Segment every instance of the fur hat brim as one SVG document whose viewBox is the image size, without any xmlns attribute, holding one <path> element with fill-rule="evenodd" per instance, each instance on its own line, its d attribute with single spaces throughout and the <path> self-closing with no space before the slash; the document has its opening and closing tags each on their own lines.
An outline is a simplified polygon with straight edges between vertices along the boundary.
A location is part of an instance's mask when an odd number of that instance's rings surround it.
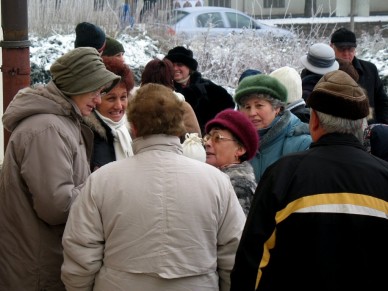
<svg viewBox="0 0 388 291">
<path fill-rule="evenodd" d="M 165 57 L 168 59 L 172 62 L 175 63 L 181 63 L 185 65 L 191 69 L 191 70 L 196 71 L 198 67 L 198 64 L 196 60 L 184 54 L 176 53 L 172 54 L 169 54 Z"/>
</svg>

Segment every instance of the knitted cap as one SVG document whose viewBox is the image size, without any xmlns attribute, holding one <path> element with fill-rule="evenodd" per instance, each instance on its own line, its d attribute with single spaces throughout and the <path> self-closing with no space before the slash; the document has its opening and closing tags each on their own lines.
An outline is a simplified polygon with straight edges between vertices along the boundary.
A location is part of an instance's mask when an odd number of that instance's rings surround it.
<svg viewBox="0 0 388 291">
<path fill-rule="evenodd" d="M 245 77 L 254 75 L 261 74 L 261 71 L 253 69 L 248 69 L 242 72 L 238 81 L 239 84 Z"/>
<path fill-rule="evenodd" d="M 120 42 L 115 39 L 108 36 L 106 38 L 106 44 L 102 54 L 102 56 L 114 56 L 119 53 L 121 52 L 124 53 L 125 51 L 123 46 Z"/>
<path fill-rule="evenodd" d="M 283 102 L 287 102 L 287 90 L 285 86 L 275 78 L 264 74 L 256 75 L 245 77 L 238 86 L 235 92 L 234 99 L 237 104 L 241 106 L 241 98 L 248 95 L 255 93 L 262 94 L 269 94 L 270 96 Z"/>
<path fill-rule="evenodd" d="M 310 47 L 307 55 L 300 57 L 300 61 L 305 68 L 314 73 L 318 74 L 323 75 L 327 73 L 338 69 L 339 65 L 335 58 L 335 53 L 332 47 L 326 44 L 322 43 L 318 43 L 311 46 Z"/>
<path fill-rule="evenodd" d="M 196 71 L 198 66 L 198 65 L 197 61 L 193 58 L 193 53 L 191 50 L 187 49 L 182 46 L 178 46 L 168 51 L 168 54 L 164 57 L 175 63 L 181 63 L 185 65 L 191 69 L 191 70 Z"/>
<path fill-rule="evenodd" d="M 104 49 L 105 41 L 105 34 L 103 30 L 99 27 L 93 24 L 86 22 L 78 23 L 75 29 L 76 35 L 75 44 L 74 42 L 75 48 L 80 47 L 92 47 L 96 49 L 100 52 Z"/>
<path fill-rule="evenodd" d="M 331 39 L 331 43 L 332 43 L 337 47 L 357 47 L 356 38 L 355 34 L 351 31 L 343 27 L 337 30 L 332 34 Z"/>
<path fill-rule="evenodd" d="M 259 137 L 256 129 L 251 121 L 242 113 L 238 111 L 231 109 L 226 109 L 217 114 L 214 119 L 211 120 L 206 124 L 205 129 L 206 133 L 209 133 L 213 127 L 219 126 L 228 130 L 242 143 L 246 150 L 248 160 L 253 158 L 258 148 L 259 144 Z"/>
<path fill-rule="evenodd" d="M 340 70 L 337 70 L 324 75 L 315 86 L 306 103 L 310 107 L 317 111 L 341 118 L 355 120 L 365 118 L 369 113 L 369 105 L 368 98 L 365 94 L 364 90 L 346 73 Z"/>
<path fill-rule="evenodd" d="M 78 95 L 99 90 L 102 87 L 112 82 L 112 84 L 107 91 L 114 87 L 121 78 L 108 70 L 107 70 L 97 50 L 90 47 L 80 47 L 74 49 L 57 59 L 52 65 L 50 69 L 52 76 L 52 78 L 57 87 L 66 95 L 71 96 Z"/>
<path fill-rule="evenodd" d="M 302 86 L 302 82 L 300 74 L 293 68 L 286 66 L 275 70 L 269 75 L 280 81 L 286 88 L 288 93 L 287 98 L 287 103 L 291 103 L 302 98 L 302 92 L 303 94 Z"/>
</svg>

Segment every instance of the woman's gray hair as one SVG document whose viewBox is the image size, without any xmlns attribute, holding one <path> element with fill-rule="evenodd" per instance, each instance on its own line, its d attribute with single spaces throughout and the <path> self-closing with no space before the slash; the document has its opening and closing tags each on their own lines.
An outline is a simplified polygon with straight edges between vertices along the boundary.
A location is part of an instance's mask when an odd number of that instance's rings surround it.
<svg viewBox="0 0 388 291">
<path fill-rule="evenodd" d="M 367 119 L 365 118 L 355 120 L 347 119 L 342 118 L 323 113 L 315 110 L 319 119 L 320 124 L 324 130 L 328 133 L 332 133 L 336 132 L 341 133 L 346 133 L 355 135 L 359 139 L 362 144 L 363 140 L 364 131 L 367 126 Z M 310 109 L 310 112 L 315 109 Z"/>
<path fill-rule="evenodd" d="M 241 98 L 241 106 L 238 107 L 243 107 L 243 105 L 246 99 L 249 99 L 254 97 L 257 98 L 264 100 L 270 103 L 274 110 L 280 108 L 279 114 L 283 112 L 285 110 L 286 104 L 286 103 L 281 101 L 281 100 L 274 98 L 271 95 L 267 94 L 258 93 L 254 93 L 245 96 Z"/>
</svg>

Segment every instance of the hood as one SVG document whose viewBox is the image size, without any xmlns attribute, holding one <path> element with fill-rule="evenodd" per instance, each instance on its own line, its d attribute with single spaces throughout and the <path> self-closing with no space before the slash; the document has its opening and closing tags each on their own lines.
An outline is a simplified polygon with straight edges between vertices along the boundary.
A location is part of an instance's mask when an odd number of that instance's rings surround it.
<svg viewBox="0 0 388 291">
<path fill-rule="evenodd" d="M 12 132 L 21 121 L 31 116 L 38 114 L 52 114 L 65 116 L 74 115 L 81 115 L 77 107 L 73 105 L 72 101 L 59 90 L 51 80 L 47 85 L 39 85 L 35 87 L 29 87 L 19 90 L 6 109 L 2 119 L 3 125 L 6 130 Z"/>
</svg>

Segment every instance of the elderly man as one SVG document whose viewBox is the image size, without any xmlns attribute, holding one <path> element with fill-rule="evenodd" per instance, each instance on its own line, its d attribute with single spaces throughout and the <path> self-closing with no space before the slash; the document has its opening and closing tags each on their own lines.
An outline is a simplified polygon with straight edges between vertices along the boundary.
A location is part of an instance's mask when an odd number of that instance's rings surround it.
<svg viewBox="0 0 388 291">
<path fill-rule="evenodd" d="M 381 267 L 385 265 L 388 259 L 388 163 L 367 153 L 361 143 L 365 119 L 369 112 L 368 98 L 361 87 L 345 72 L 338 70 L 324 75 L 315 87 L 307 102 L 312 111 L 309 125 L 313 142 L 308 150 L 288 155 L 280 159 L 266 170 L 257 188 L 238 249 L 234 267 L 231 276 L 231 290 L 368 290 L 377 290 L 386 285 L 386 269 Z"/>
<path fill-rule="evenodd" d="M 369 99 L 369 103 L 371 110 L 371 114 L 368 118 L 368 123 L 383 123 L 388 124 L 388 97 L 384 89 L 384 86 L 379 76 L 378 71 L 375 65 L 369 61 L 361 60 L 356 57 L 356 51 L 357 43 L 355 34 L 351 31 L 345 28 L 340 28 L 333 33 L 331 37 L 331 46 L 335 52 L 336 58 L 349 62 L 354 66 L 359 76 L 357 83 L 367 91 L 367 95 Z"/>
</svg>

